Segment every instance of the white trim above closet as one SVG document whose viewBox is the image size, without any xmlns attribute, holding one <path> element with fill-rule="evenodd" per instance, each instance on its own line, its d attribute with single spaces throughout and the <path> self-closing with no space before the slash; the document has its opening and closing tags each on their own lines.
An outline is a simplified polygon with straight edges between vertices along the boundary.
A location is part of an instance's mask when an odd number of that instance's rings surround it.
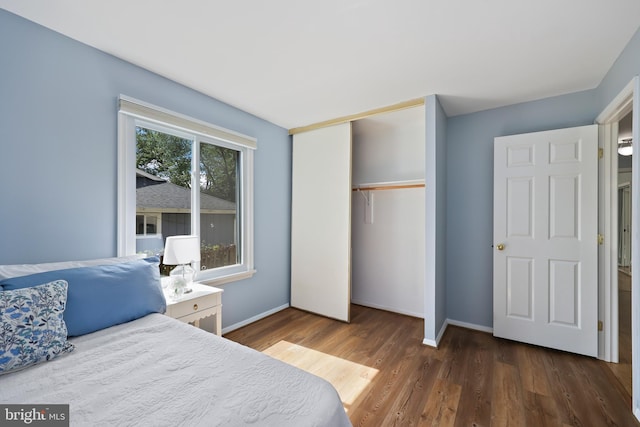
<svg viewBox="0 0 640 427">
<path fill-rule="evenodd" d="M 326 127 L 332 126 L 337 124 L 350 123 L 369 117 L 416 107 L 425 105 L 424 97 L 416 99 L 405 101 L 399 103 L 370 110 L 354 114 L 336 118 L 312 124 L 290 129 L 288 134 L 292 135 Z"/>
</svg>

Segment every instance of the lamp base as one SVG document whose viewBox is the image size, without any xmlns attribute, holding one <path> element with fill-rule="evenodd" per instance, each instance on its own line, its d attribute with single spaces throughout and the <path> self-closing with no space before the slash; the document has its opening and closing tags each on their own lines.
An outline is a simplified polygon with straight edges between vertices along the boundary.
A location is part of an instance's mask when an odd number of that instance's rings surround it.
<svg viewBox="0 0 640 427">
<path fill-rule="evenodd" d="M 190 265 L 186 264 L 187 265 L 179 265 L 169 272 L 170 282 L 169 288 L 173 298 L 178 299 L 184 294 L 193 291 L 190 287 L 196 272 Z"/>
</svg>

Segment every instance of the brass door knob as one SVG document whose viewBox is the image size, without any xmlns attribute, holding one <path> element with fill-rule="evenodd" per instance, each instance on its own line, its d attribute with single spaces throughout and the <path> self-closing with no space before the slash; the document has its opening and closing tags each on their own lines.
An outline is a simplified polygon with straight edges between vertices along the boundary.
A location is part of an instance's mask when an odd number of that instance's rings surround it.
<svg viewBox="0 0 640 427">
<path fill-rule="evenodd" d="M 505 245 L 501 243 L 496 246 L 498 248 L 496 249 L 500 251 L 504 250 L 505 246 Z"/>
<path fill-rule="evenodd" d="M 197 311 L 198 309 L 198 305 L 196 304 L 195 303 L 193 307 L 194 311 Z"/>
</svg>

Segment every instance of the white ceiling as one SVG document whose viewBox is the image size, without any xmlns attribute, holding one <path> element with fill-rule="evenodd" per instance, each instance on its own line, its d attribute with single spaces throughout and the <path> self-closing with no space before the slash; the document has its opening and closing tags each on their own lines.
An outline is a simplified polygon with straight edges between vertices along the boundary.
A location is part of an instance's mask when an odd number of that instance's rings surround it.
<svg viewBox="0 0 640 427">
<path fill-rule="evenodd" d="M 640 0 L 287 0 L 186 0 L 176 1 L 128 0 L 91 1 L 81 0 L 0 0 L 0 7 L 289 129 L 438 93 L 446 113 L 452 116 L 596 87 L 640 25 Z"/>
</svg>

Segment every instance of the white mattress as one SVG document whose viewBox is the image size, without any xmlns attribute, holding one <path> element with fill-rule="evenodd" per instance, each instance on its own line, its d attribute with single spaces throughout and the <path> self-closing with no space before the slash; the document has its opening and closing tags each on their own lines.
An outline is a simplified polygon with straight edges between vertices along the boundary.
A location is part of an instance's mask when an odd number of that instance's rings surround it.
<svg viewBox="0 0 640 427">
<path fill-rule="evenodd" d="M 70 425 L 75 426 L 239 426 L 245 425 L 292 426 L 351 426 L 338 395 L 332 386 L 324 380 L 246 347 L 160 314 L 152 314 L 140 319 L 69 340 L 77 346 L 73 352 L 52 361 L 0 376 L 0 402 L 31 404 L 70 404 Z"/>
</svg>

